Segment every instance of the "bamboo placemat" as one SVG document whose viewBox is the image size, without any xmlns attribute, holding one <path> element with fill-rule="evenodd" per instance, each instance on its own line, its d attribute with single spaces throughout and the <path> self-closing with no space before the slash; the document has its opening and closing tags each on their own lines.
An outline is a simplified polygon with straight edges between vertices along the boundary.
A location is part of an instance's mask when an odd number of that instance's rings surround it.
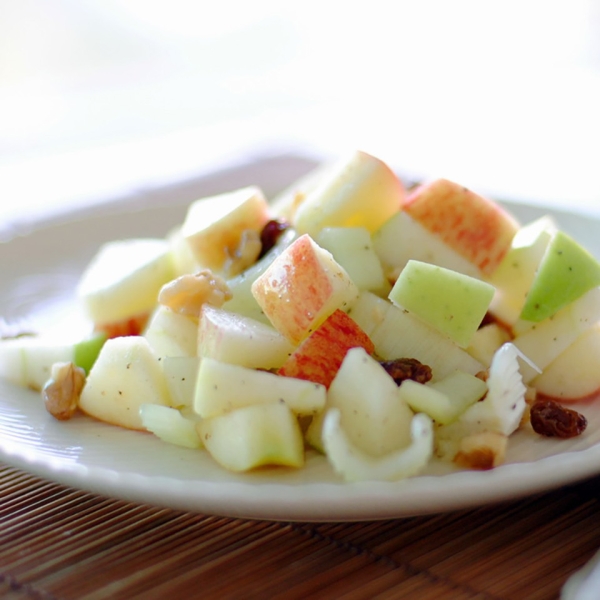
<svg viewBox="0 0 600 600">
<path fill-rule="evenodd" d="M 282 523 L 236 520 L 133 504 L 88 494 L 46 481 L 7 466 L 0 466 L 0 595 L 11 600 L 38 599 L 53 600 L 158 598 L 311 598 L 370 599 L 407 598 L 445 600 L 531 600 L 557 598 L 564 581 L 600 548 L 600 508 L 597 498 L 600 479 L 518 501 L 473 510 L 395 520 L 349 523 Z"/>
</svg>

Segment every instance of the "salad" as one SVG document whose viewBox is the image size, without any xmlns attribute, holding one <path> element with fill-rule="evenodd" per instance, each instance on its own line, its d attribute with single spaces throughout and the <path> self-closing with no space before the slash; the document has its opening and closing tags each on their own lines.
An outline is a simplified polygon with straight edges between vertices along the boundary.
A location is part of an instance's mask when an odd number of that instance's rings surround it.
<svg viewBox="0 0 600 600">
<path fill-rule="evenodd" d="M 384 161 L 363 152 L 355 152 L 302 178 L 269 202 L 257 186 L 234 190 L 191 203 L 183 223 L 163 238 L 117 240 L 103 245 L 82 276 L 76 293 L 92 330 L 74 342 L 41 335 L 17 335 L 0 341 L 0 377 L 40 391 L 47 410 L 65 422 L 78 410 L 113 425 L 149 432 L 170 443 L 209 453 L 224 468 L 241 473 L 265 465 L 302 468 L 307 451 L 321 452 L 345 480 L 396 480 L 418 474 L 435 458 L 451 462 L 461 468 L 490 469 L 502 463 L 511 434 L 520 429 L 532 436 L 570 437 L 584 433 L 586 417 L 568 408 L 568 402 L 594 396 L 600 389 L 600 375 L 594 366 L 600 355 L 600 264 L 548 216 L 522 225 L 499 205 L 451 181 L 438 179 L 408 190 Z"/>
</svg>

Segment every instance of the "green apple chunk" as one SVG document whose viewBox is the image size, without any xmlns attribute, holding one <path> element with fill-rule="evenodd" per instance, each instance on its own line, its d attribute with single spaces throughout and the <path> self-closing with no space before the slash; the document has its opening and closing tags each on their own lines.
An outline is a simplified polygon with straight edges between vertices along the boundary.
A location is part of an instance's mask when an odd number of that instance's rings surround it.
<svg viewBox="0 0 600 600">
<path fill-rule="evenodd" d="M 79 406 L 83 412 L 100 420 L 127 428 L 140 430 L 144 429 L 139 410 L 141 405 L 147 403 L 167 406 L 171 404 L 171 399 L 163 371 L 157 358 L 153 353 L 147 341 L 142 336 L 127 336 L 107 340 L 88 376 L 79 401 Z"/>
<path fill-rule="evenodd" d="M 364 452 L 372 456 L 381 456 L 407 446 L 410 442 L 410 428 L 413 412 L 406 403 L 399 397 L 398 386 L 381 365 L 362 348 L 358 347 L 349 350 L 328 391 L 325 411 L 311 423 L 307 432 L 307 442 L 318 449 L 322 448 L 322 428 L 324 415 L 331 408 L 340 409 L 343 428 L 350 441 Z"/>
<path fill-rule="evenodd" d="M 203 443 L 205 447 L 217 463 L 230 471 L 241 472 L 262 466 L 273 465 L 300 467 L 304 466 L 304 447 L 302 434 L 297 418 L 285 403 L 276 403 L 248 406 L 211 418 L 202 420 L 197 426 Z"/>
<path fill-rule="evenodd" d="M 549 243 L 557 229 L 553 219 L 549 216 L 544 216 L 520 228 L 513 239 L 510 249 L 496 270 L 490 276 L 489 281 L 497 290 L 490 306 L 490 310 L 499 320 L 511 326 L 517 321 L 522 310 L 537 269 Z"/>
<path fill-rule="evenodd" d="M 140 238 L 110 242 L 102 246 L 83 274 L 78 286 L 77 292 L 84 309 L 95 324 L 108 324 L 125 320 L 152 311 L 156 305 L 157 297 L 161 287 L 175 276 L 168 241 L 160 239 L 144 239 Z"/>
<path fill-rule="evenodd" d="M 210 357 L 220 361 L 250 368 L 273 369 L 280 368 L 294 351 L 294 346 L 280 333 L 271 326 L 251 318 L 205 304 L 202 309 L 198 333 L 198 343 L 197 354 L 201 357 Z"/>
<path fill-rule="evenodd" d="M 381 263 L 373 248 L 369 231 L 363 227 L 326 227 L 320 231 L 315 240 L 321 247 L 331 252 L 334 258 L 346 271 L 359 290 L 370 290 L 383 295 L 389 293 L 390 285 L 385 277 Z"/>
<path fill-rule="evenodd" d="M 50 377 L 52 365 L 58 362 L 71 362 L 89 372 L 106 340 L 106 336 L 102 334 L 95 334 L 90 337 L 76 342 L 42 336 L 26 336 L 10 339 L 0 340 L 0 377 L 21 386 L 28 387 L 35 390 L 41 390 L 46 382 Z"/>
<path fill-rule="evenodd" d="M 202 443 L 196 427 L 197 422 L 191 419 L 184 417 L 179 410 L 166 406 L 151 404 L 144 404 L 140 406 L 140 418 L 145 429 L 154 434 L 165 442 L 180 446 L 194 449 L 202 447 Z"/>
<path fill-rule="evenodd" d="M 526 298 L 520 318 L 530 321 L 539 322 L 551 316 L 561 309 L 580 297 L 590 290 L 600 285 L 600 264 L 592 255 L 569 236 L 562 231 L 558 231 L 548 245 Z"/>
<path fill-rule="evenodd" d="M 410 260 L 400 275 L 389 295 L 390 300 L 396 305 L 413 313 L 447 336 L 463 348 L 467 347 L 480 324 L 494 295 L 494 288 L 488 283 L 451 270 L 419 261 Z"/>
<path fill-rule="evenodd" d="M 433 383 L 423 384 L 410 380 L 405 380 L 401 385 L 399 391 L 400 395 L 415 412 L 427 413 L 435 422 L 443 425 L 453 422 L 470 406 L 482 398 L 487 391 L 487 385 L 481 379 L 463 372 L 457 371 L 440 381 Z"/>
<path fill-rule="evenodd" d="M 442 379 L 457 369 L 474 375 L 483 370 L 484 366 L 449 338 L 409 312 L 369 292 L 362 292 L 358 300 L 352 307 L 349 314 L 370 338 L 375 346 L 375 354 L 383 360 L 392 360 L 398 358 L 415 358 L 432 369 L 432 381 Z"/>
<path fill-rule="evenodd" d="M 251 369 L 237 365 L 228 364 L 206 357 L 201 360 L 195 388 L 194 410 L 201 418 L 208 418 L 222 414 L 235 409 L 250 405 L 284 402 L 296 415 L 311 416 L 322 411 L 325 404 L 326 391 L 323 385 L 300 379 L 280 376 L 270 372 Z"/>
</svg>

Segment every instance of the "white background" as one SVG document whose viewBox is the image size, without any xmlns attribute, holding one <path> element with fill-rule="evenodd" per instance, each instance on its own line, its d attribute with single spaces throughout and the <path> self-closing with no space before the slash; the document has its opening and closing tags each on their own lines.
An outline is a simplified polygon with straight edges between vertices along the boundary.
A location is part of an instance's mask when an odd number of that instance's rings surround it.
<svg viewBox="0 0 600 600">
<path fill-rule="evenodd" d="M 0 218 L 7 222 L 27 210 L 41 211 L 53 203 L 76 204 L 118 196 L 131 189 L 169 184 L 229 161 L 283 149 L 313 156 L 332 155 L 351 146 L 373 152 L 402 171 L 417 176 L 447 176 L 486 193 L 533 202 L 547 202 L 600 213 L 600 149 L 600 5 L 596 0 L 414 1 L 287 2 L 271 0 L 203 2 L 136 0 L 0 0 Z"/>
</svg>

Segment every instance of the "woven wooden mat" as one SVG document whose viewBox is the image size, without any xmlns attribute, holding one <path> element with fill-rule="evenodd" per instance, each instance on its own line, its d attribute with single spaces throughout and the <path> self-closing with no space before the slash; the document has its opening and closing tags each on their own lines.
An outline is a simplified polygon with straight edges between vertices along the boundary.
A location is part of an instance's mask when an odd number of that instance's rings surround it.
<svg viewBox="0 0 600 600">
<path fill-rule="evenodd" d="M 564 581 L 600 548 L 600 479 L 524 500 L 468 511 L 387 521 L 331 524 L 258 522 L 213 517 L 126 503 L 73 490 L 0 465 L 0 597 L 11 599 L 75 599 L 284 598 L 386 599 L 405 598 L 447 600 L 477 599 L 498 600 L 531 600 L 557 598 Z"/>
</svg>

